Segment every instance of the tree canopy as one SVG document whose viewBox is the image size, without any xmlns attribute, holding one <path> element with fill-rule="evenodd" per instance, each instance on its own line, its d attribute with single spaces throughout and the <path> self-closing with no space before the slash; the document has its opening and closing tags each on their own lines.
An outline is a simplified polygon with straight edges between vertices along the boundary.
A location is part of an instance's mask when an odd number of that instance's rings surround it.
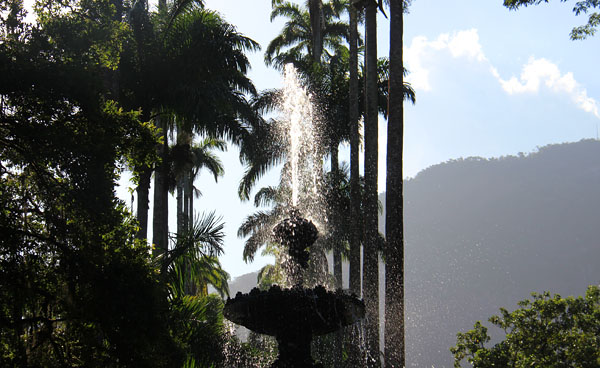
<svg viewBox="0 0 600 368">
<path fill-rule="evenodd" d="M 520 309 L 510 312 L 501 307 L 501 316 L 492 316 L 488 321 L 504 331 L 505 337 L 502 341 L 492 346 L 485 346 L 491 339 L 481 322 L 476 322 L 473 330 L 457 334 L 457 345 L 451 349 L 455 359 L 454 367 L 460 367 L 463 360 L 478 368 L 493 367 L 514 367 L 518 368 L 533 367 L 563 368 L 570 367 L 598 367 L 600 363 L 600 287 L 590 285 L 584 297 L 571 297 L 563 298 L 559 295 L 551 296 L 548 291 L 541 294 L 532 293 L 532 299 L 519 302 Z"/>
<path fill-rule="evenodd" d="M 162 259 L 152 259 L 146 241 L 135 240 L 138 224 L 115 192 L 118 178 L 125 168 L 152 167 L 158 162 L 156 147 L 161 139 L 148 110 L 154 107 L 138 84 L 146 80 L 134 72 L 143 66 L 142 59 L 149 56 L 132 47 L 136 29 L 126 22 L 136 19 L 135 8 L 145 4 L 114 1 L 46 2 L 36 4 L 37 23 L 27 24 L 21 0 L 1 2 L 0 33 L 0 232 L 0 345 L 0 365 L 8 367 L 40 366 L 49 367 L 121 367 L 212 366 L 223 359 L 224 330 L 221 299 L 215 296 L 189 295 L 183 292 L 182 272 L 188 264 L 193 278 L 210 282 L 227 294 L 227 274 L 221 270 L 216 257 L 222 253 L 222 223 L 212 215 L 198 221 Z M 255 44 L 239 35 L 212 13 L 201 13 L 205 25 L 216 24 L 238 42 Z M 231 76 L 231 88 L 250 82 L 241 72 Z M 246 65 L 244 53 L 236 51 L 230 61 Z M 242 97 L 236 90 L 233 100 L 241 101 Z M 159 59 L 170 55 L 153 55 Z"/>
<path fill-rule="evenodd" d="M 576 3 L 573 9 L 573 11 L 576 15 L 589 14 L 588 21 L 586 24 L 579 26 L 573 28 L 570 35 L 571 39 L 576 40 L 584 39 L 595 34 L 600 23 L 600 13 L 598 12 L 592 11 L 592 9 L 600 8 L 600 1 L 596 0 L 583 0 Z M 548 3 L 550 0 L 504 0 L 504 6 L 505 6 L 512 10 L 517 9 L 522 6 L 537 5 L 543 2 Z M 565 2 L 569 0 L 559 0 Z"/>
</svg>

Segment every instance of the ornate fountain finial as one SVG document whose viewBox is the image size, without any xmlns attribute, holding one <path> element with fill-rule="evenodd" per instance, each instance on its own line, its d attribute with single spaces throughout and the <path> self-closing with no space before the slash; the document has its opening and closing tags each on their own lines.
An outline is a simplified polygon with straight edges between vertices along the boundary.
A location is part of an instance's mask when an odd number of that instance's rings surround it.
<svg viewBox="0 0 600 368">
<path fill-rule="evenodd" d="M 295 262 L 305 270 L 308 266 L 309 253 L 307 249 L 315 242 L 318 236 L 318 231 L 316 227 L 311 221 L 306 219 L 301 216 L 300 211 L 296 208 L 290 209 L 290 217 L 285 219 L 273 228 L 273 233 L 276 240 L 281 244 L 287 247 L 289 254 Z"/>
</svg>

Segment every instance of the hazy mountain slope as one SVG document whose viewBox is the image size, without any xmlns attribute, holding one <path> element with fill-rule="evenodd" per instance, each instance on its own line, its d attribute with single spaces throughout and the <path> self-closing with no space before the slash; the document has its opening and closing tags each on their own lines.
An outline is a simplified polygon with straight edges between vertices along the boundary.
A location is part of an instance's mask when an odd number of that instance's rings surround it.
<svg viewBox="0 0 600 368">
<path fill-rule="evenodd" d="M 513 310 L 517 301 L 529 296 L 530 292 L 547 290 L 564 295 L 583 294 L 587 285 L 600 281 L 600 142 L 589 140 L 576 143 L 547 146 L 528 156 L 485 160 L 477 158 L 453 161 L 427 168 L 405 184 L 407 362 L 416 367 L 452 367 L 452 358 L 448 348 L 454 344 L 456 331 L 469 329 L 476 320 L 485 320 L 502 306 Z"/>
<path fill-rule="evenodd" d="M 257 286 L 258 271 L 250 273 L 248 273 L 237 277 L 232 280 L 229 284 L 230 294 L 233 298 L 237 292 L 247 293 L 253 288 Z"/>
</svg>

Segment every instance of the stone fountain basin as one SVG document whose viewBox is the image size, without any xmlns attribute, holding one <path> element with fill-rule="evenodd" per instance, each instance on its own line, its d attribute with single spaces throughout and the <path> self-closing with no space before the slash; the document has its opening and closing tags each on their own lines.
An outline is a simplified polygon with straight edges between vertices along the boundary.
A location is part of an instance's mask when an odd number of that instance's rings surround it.
<svg viewBox="0 0 600 368">
<path fill-rule="evenodd" d="M 355 296 L 345 294 L 340 291 L 336 292 L 329 292 L 323 286 L 318 286 L 313 289 L 307 289 L 296 287 L 289 289 L 283 289 L 274 284 L 267 292 L 255 288 L 248 294 L 237 293 L 236 297 L 227 301 L 224 310 L 224 316 L 231 321 L 259 333 L 274 336 L 280 336 L 288 334 L 307 334 L 315 336 L 327 334 L 338 330 L 342 327 L 352 324 L 363 318 L 365 313 L 364 303 Z"/>
</svg>

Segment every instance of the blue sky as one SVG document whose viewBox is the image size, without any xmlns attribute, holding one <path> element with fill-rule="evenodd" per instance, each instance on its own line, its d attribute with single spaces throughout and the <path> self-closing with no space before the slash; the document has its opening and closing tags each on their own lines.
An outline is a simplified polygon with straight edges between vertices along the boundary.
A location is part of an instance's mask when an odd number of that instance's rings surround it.
<svg viewBox="0 0 600 368">
<path fill-rule="evenodd" d="M 538 147 L 553 143 L 570 142 L 586 138 L 595 138 L 600 120 L 600 83 L 597 74 L 600 57 L 600 36 L 581 41 L 570 41 L 569 34 L 571 28 L 586 22 L 586 18 L 574 16 L 571 10 L 575 2 L 544 4 L 511 12 L 502 6 L 502 0 L 462 0 L 446 1 L 414 0 L 409 13 L 405 17 L 405 65 L 411 72 L 409 79 L 416 91 L 418 103 L 405 109 L 405 174 L 410 178 L 426 167 L 452 159 L 471 156 L 493 157 L 533 152 Z M 235 147 L 221 155 L 227 174 L 216 183 L 206 172 L 195 185 L 205 194 L 195 202 L 197 212 L 216 210 L 226 223 L 225 254 L 221 259 L 223 266 L 233 277 L 259 269 L 271 259 L 259 256 L 252 264 L 245 264 L 242 259 L 243 240 L 236 237 L 237 228 L 246 216 L 254 210 L 252 203 L 241 203 L 237 198 L 237 186 L 243 171 Z M 242 33 L 259 42 L 264 48 L 282 27 L 283 21 L 269 22 L 271 0 L 206 0 L 207 7 L 218 11 Z M 253 68 L 249 74 L 259 89 L 280 87 L 280 74 L 264 65 L 262 51 L 249 55 Z M 385 120 L 380 117 L 380 191 L 385 190 Z M 389 43 L 388 20 L 379 15 L 379 56 L 387 56 Z M 273 171 L 259 186 L 277 183 L 279 172 Z M 348 150 L 341 150 L 340 160 L 348 160 Z M 173 218 L 170 229 L 176 228 Z"/>
</svg>

